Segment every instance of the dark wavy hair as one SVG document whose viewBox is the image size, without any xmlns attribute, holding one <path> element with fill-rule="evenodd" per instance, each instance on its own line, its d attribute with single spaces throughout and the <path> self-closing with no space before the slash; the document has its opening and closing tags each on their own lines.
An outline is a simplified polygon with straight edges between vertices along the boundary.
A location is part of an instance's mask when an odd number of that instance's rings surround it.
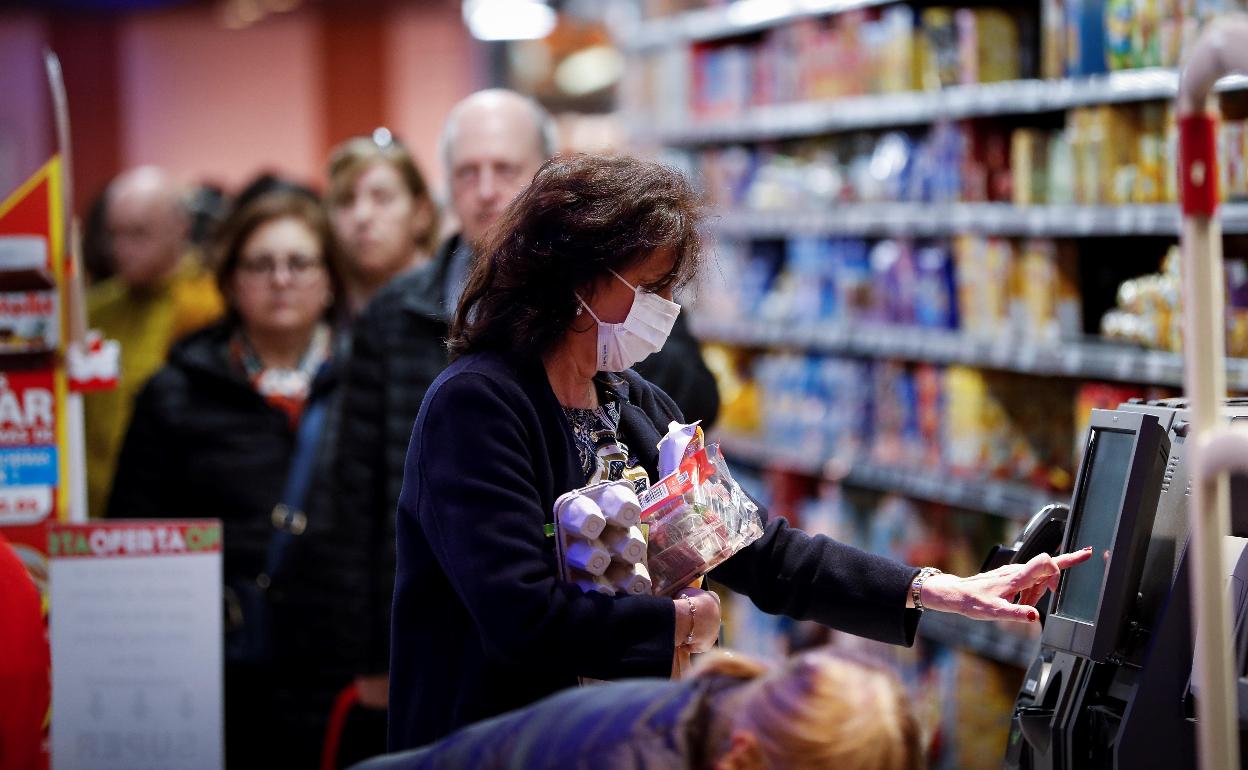
<svg viewBox="0 0 1248 770">
<path fill-rule="evenodd" d="M 490 231 L 472 269 L 454 319 L 448 344 L 452 358 L 488 349 L 542 356 L 564 336 L 579 308 L 576 293 L 601 278 L 630 269 L 661 250 L 669 250 L 675 261 L 671 272 L 643 289 L 654 291 L 679 288 L 696 278 L 702 261 L 703 200 L 679 171 L 654 162 L 629 157 L 576 154 L 556 156 L 542 165 L 530 185 L 511 202 Z"/>
</svg>

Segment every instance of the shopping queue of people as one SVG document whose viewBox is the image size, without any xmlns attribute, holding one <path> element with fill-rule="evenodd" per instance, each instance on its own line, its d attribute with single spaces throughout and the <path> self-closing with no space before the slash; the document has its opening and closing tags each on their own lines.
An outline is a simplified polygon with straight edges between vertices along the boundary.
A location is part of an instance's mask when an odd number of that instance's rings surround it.
<svg viewBox="0 0 1248 770">
<path fill-rule="evenodd" d="M 115 405 L 94 411 L 117 423 L 110 455 L 92 462 L 100 490 L 90 511 L 120 517 L 213 517 L 225 520 L 226 740 L 229 767 L 329 767 L 386 750 L 412 749 L 473 723 L 531 705 L 582 680 L 667 676 L 676 651 L 709 651 L 719 636 L 719 597 L 691 586 L 674 599 L 586 595 L 556 579 L 553 543 L 543 535 L 555 496 L 591 481 L 626 477 L 641 485 L 656 478 L 655 444 L 670 420 L 714 422 L 719 396 L 677 302 L 679 288 L 695 281 L 706 250 L 700 236 L 702 203 L 680 172 L 627 157 L 558 155 L 552 120 L 536 101 L 496 88 L 471 95 L 449 112 L 440 141 L 449 205 L 441 212 L 410 153 L 386 132 L 348 140 L 331 154 L 326 197 L 281 179 L 256 184 L 231 208 L 204 254 L 184 256 L 186 223 L 174 186 L 156 169 L 129 171 L 113 182 L 103 204 L 117 276 L 96 288 L 92 323 L 119 337 L 129 328 L 152 332 L 145 367 L 127 365 Z M 721 566 L 714 577 L 766 609 L 904 645 L 912 641 L 922 605 L 984 618 L 1034 619 L 1031 603 L 1082 553 L 963 579 L 899 564 L 770 521 L 763 538 Z M 203 284 L 202 303 L 179 315 L 161 307 L 179 308 L 184 274 Z M 124 267 L 128 242 L 150 240 L 147 273 Z M 347 696 L 359 709 L 351 730 L 329 720 Z M 147 225 L 134 224 L 134 187 L 149 198 Z M 444 218 L 458 225 L 441 241 Z"/>
</svg>

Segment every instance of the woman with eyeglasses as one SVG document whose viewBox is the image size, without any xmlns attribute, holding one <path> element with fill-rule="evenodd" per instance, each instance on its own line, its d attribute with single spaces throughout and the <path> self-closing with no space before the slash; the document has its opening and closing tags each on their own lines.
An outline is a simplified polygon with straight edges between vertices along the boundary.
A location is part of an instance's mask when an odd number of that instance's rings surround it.
<svg viewBox="0 0 1248 770">
<path fill-rule="evenodd" d="M 335 694 L 350 681 L 355 661 L 354 637 L 361 623 L 350 614 L 360 591 L 360 550 L 348 527 L 341 526 L 319 485 L 329 475 L 338 388 L 331 322 L 340 294 L 329 225 L 320 203 L 296 192 L 265 193 L 232 214 L 218 237 L 215 257 L 218 282 L 228 308 L 225 320 L 176 344 L 166 365 L 142 388 L 126 438 L 108 509 L 109 517 L 187 518 L 210 517 L 224 520 L 226 753 L 228 767 L 315 767 L 326 723 Z"/>
</svg>

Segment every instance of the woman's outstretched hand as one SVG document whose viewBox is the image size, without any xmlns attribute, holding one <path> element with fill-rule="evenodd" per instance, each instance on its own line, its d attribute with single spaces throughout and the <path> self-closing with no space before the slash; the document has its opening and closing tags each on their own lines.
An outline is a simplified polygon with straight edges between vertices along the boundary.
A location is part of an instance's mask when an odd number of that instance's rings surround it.
<svg viewBox="0 0 1248 770">
<path fill-rule="evenodd" d="M 1056 590 L 1061 570 L 1085 561 L 1093 555 L 1091 547 L 1054 557 L 1044 553 L 1039 554 L 1024 564 L 1008 564 L 990 571 L 967 577 L 936 573 L 923 582 L 920 599 L 925 608 L 954 613 L 981 620 L 1010 620 L 1024 622 L 1036 622 L 1039 616 L 1034 606 L 1047 590 Z"/>
</svg>

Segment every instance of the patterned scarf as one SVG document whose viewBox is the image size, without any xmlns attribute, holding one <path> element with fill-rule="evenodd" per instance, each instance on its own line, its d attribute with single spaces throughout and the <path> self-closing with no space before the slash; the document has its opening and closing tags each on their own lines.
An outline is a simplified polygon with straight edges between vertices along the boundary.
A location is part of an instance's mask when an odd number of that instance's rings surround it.
<svg viewBox="0 0 1248 770">
<path fill-rule="evenodd" d="M 230 348 L 231 358 L 242 370 L 253 387 L 270 405 L 283 411 L 287 416 L 292 427 L 297 426 L 316 374 L 331 355 L 332 334 L 328 324 L 321 321 L 314 330 L 311 341 L 295 368 L 266 367 L 243 331 L 239 329 L 231 339 Z"/>
</svg>

